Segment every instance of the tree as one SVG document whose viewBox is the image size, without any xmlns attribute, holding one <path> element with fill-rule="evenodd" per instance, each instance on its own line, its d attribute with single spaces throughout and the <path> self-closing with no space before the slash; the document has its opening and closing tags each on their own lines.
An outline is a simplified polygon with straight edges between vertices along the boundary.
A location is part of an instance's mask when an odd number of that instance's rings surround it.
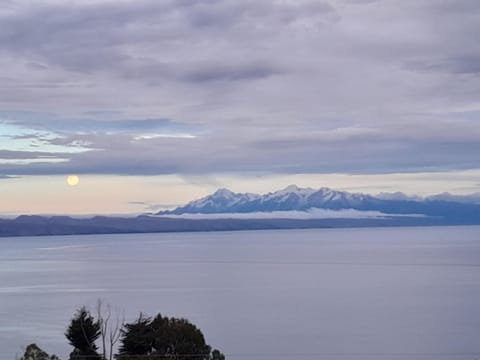
<svg viewBox="0 0 480 360">
<path fill-rule="evenodd" d="M 125 324 L 122 330 L 121 346 L 119 356 L 120 359 L 128 359 L 128 355 L 141 355 L 151 359 L 155 359 L 169 357 L 176 360 L 225 360 L 225 356 L 218 350 L 211 351 L 211 347 L 206 342 L 203 334 L 200 329 L 186 319 L 180 318 L 173 318 L 164 317 L 160 314 L 156 316 L 153 320 L 140 314 L 140 317 L 134 322 L 130 324 Z"/>
<path fill-rule="evenodd" d="M 72 319 L 70 324 L 66 331 L 65 335 L 69 342 L 74 348 L 74 349 L 70 355 L 70 359 L 80 360 L 81 359 L 90 360 L 101 359 L 97 352 L 97 347 L 95 342 L 99 337 L 101 335 L 99 322 L 95 320 L 88 310 L 84 306 L 77 311 L 77 312 Z"/>
<path fill-rule="evenodd" d="M 175 355 L 177 359 L 187 359 L 201 360 L 208 359 L 211 350 L 210 346 L 206 344 L 205 339 L 201 331 L 187 320 L 182 318 L 178 319 L 174 318 L 163 317 L 159 314 L 152 322 L 153 334 L 154 338 L 153 347 L 155 355 Z"/>
<path fill-rule="evenodd" d="M 113 356 L 113 350 L 116 344 L 119 340 L 121 335 L 121 329 L 124 322 L 123 317 L 121 321 L 118 315 L 112 320 L 112 313 L 111 308 L 108 303 L 104 309 L 102 300 L 99 299 L 97 303 L 97 315 L 98 321 L 100 328 L 100 335 L 102 347 L 102 358 L 105 360 L 112 360 Z"/>
<path fill-rule="evenodd" d="M 218 350 L 219 349 L 214 349 L 212 352 L 211 356 L 211 360 L 225 360 L 225 355 Z"/>
<path fill-rule="evenodd" d="M 119 353 L 120 356 L 125 355 L 148 355 L 152 352 L 153 338 L 151 323 L 151 318 L 145 317 L 141 313 L 138 319 L 132 323 L 128 324 L 124 324 L 121 334 L 122 335 Z"/>
<path fill-rule="evenodd" d="M 112 360 L 114 348 L 117 342 L 120 341 L 119 353 L 114 356 L 119 360 L 129 360 L 141 358 L 145 360 L 158 360 L 167 358 L 173 360 L 225 360 L 225 356 L 218 349 L 212 350 L 206 342 L 203 334 L 199 328 L 184 318 L 165 317 L 159 314 L 154 318 L 147 317 L 140 313 L 138 319 L 131 323 L 125 323 L 116 316 L 116 321 L 112 321 L 112 314 L 109 304 L 105 309 L 99 299 L 97 306 L 97 313 L 98 319 L 95 319 L 85 307 L 80 308 L 74 315 L 65 333 L 67 339 L 74 349 L 70 354 L 69 360 Z M 50 356 L 36 345 L 31 343 L 27 348 L 21 360 L 61 360 L 54 355 Z M 98 348 L 95 342 L 101 340 L 102 354 L 97 353 Z"/>
<path fill-rule="evenodd" d="M 31 344 L 26 347 L 26 349 L 24 355 L 22 356 L 20 360 L 59 360 L 59 358 L 55 355 L 50 355 L 41 349 L 35 344 Z"/>
</svg>

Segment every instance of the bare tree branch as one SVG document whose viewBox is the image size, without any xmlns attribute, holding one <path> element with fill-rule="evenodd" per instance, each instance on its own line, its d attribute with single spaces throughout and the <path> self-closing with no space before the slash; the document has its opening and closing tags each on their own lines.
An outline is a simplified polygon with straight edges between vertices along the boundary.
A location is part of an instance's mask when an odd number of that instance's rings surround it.
<svg viewBox="0 0 480 360">
<path fill-rule="evenodd" d="M 124 314 L 121 319 L 117 312 L 115 318 L 115 322 L 111 323 L 112 316 L 112 312 L 110 304 L 107 304 L 105 309 L 103 306 L 103 301 L 100 299 L 98 299 L 97 306 L 97 315 L 100 326 L 101 335 L 102 343 L 102 352 L 103 360 L 112 360 L 113 358 L 114 347 L 119 340 L 121 336 L 121 329 L 124 325 L 125 319 Z"/>
</svg>

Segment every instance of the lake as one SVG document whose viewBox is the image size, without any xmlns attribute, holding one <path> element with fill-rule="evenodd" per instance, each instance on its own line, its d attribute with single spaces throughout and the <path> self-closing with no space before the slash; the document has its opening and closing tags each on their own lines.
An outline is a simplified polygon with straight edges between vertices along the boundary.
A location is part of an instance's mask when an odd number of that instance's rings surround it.
<svg viewBox="0 0 480 360">
<path fill-rule="evenodd" d="M 140 312 L 187 317 L 202 329 L 209 344 L 222 350 L 229 359 L 323 359 L 327 360 L 366 359 L 372 360 L 425 359 L 473 360 L 480 358 L 480 227 L 461 227 L 338 229 L 151 234 L 9 238 L 0 239 L 0 359 L 14 359 L 28 343 L 35 342 L 41 347 L 66 359 L 71 350 L 63 335 L 70 318 L 78 307 L 84 304 L 93 308 L 100 297 L 132 321 Z"/>
</svg>

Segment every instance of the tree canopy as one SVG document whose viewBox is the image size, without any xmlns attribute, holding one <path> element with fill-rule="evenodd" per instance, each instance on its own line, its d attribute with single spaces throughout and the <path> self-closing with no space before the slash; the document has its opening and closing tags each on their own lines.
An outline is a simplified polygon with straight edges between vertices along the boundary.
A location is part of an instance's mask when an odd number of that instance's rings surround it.
<svg viewBox="0 0 480 360">
<path fill-rule="evenodd" d="M 225 356 L 217 349 L 213 350 L 206 342 L 204 335 L 198 327 L 185 318 L 166 317 L 159 314 L 152 318 L 141 313 L 134 322 L 121 324 L 120 342 L 119 351 L 114 357 L 118 360 L 128 360 L 138 358 L 156 360 L 167 357 L 176 360 L 225 360 Z M 73 349 L 70 355 L 70 360 L 104 360 L 108 358 L 104 349 L 102 354 L 98 353 L 97 341 L 102 340 L 102 334 L 113 329 L 107 329 L 110 312 L 108 318 L 104 318 L 99 310 L 97 314 L 98 320 L 83 306 L 74 315 L 65 333 L 66 337 Z M 22 360 L 49 360 L 46 354 L 36 351 L 37 357 L 26 357 Z M 111 358 L 113 351 L 109 352 Z"/>
<path fill-rule="evenodd" d="M 98 348 L 95 343 L 100 335 L 100 325 L 85 307 L 81 307 L 77 312 L 72 319 L 66 331 L 65 335 L 69 342 L 74 348 L 70 355 L 70 359 L 81 360 L 79 359 L 92 360 L 101 358 L 97 352 Z"/>
<path fill-rule="evenodd" d="M 127 358 L 131 355 L 142 355 L 152 359 L 160 357 L 170 356 L 174 359 L 183 360 L 222 360 L 225 358 L 219 350 L 213 350 L 206 342 L 203 334 L 199 328 L 184 318 L 165 317 L 159 314 L 154 318 L 149 318 L 141 314 L 137 320 L 129 324 L 125 324 L 122 333 L 120 352 L 118 358 Z"/>
<path fill-rule="evenodd" d="M 31 344 L 26 347 L 24 354 L 20 359 L 21 360 L 59 360 L 59 358 L 55 355 L 50 355 L 35 344 Z"/>
</svg>

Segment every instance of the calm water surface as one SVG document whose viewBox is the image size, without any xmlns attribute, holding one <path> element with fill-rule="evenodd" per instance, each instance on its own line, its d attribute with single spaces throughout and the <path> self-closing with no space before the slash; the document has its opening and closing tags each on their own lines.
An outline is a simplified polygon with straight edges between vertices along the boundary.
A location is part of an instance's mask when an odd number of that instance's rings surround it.
<svg viewBox="0 0 480 360">
<path fill-rule="evenodd" d="M 93 307 L 100 297 L 131 319 L 141 312 L 187 317 L 201 327 L 210 344 L 223 350 L 229 359 L 386 359 L 449 359 L 474 360 L 480 358 L 480 227 L 343 229 L 323 230 L 231 232 L 14 238 L 0 238 L 0 359 L 14 359 L 24 345 L 33 342 L 65 359 L 70 350 L 62 334 L 75 309 L 84 304 Z"/>
</svg>

